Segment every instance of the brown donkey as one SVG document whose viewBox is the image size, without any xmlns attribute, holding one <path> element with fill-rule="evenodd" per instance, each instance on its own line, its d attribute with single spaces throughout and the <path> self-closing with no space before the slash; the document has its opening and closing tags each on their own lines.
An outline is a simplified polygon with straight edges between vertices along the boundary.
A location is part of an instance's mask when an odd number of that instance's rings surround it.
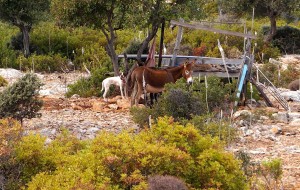
<svg viewBox="0 0 300 190">
<path fill-rule="evenodd" d="M 195 62 L 185 62 L 185 63 L 179 66 L 173 67 L 169 67 L 165 69 L 156 69 L 143 66 L 142 66 L 135 68 L 131 74 L 131 80 L 132 84 L 131 87 L 135 87 L 134 88 L 131 95 L 131 105 L 137 105 L 141 96 L 143 92 L 156 93 L 162 92 L 164 89 L 164 85 L 167 83 L 175 83 L 178 79 L 182 77 L 186 79 L 189 84 L 193 82 L 192 75 L 193 70 L 192 70 Z"/>
</svg>

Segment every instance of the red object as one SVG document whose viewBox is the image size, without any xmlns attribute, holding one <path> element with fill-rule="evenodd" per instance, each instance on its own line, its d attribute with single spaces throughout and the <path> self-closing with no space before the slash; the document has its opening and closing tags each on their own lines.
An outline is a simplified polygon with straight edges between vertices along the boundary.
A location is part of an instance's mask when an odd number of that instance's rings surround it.
<svg viewBox="0 0 300 190">
<path fill-rule="evenodd" d="M 149 53 L 147 57 L 146 64 L 147 67 L 155 67 L 155 63 L 156 65 L 155 60 L 155 41 L 156 37 L 154 37 L 152 43 L 151 47 L 150 48 Z"/>
</svg>

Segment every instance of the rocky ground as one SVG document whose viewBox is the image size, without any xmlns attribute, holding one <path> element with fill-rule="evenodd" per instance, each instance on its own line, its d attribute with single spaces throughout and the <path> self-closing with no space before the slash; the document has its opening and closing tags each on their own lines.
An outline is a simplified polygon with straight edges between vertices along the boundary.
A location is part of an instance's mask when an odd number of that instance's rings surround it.
<svg viewBox="0 0 300 190">
<path fill-rule="evenodd" d="M 40 92 L 41 97 L 44 101 L 44 108 L 40 111 L 43 117 L 26 120 L 24 124 L 27 133 L 33 132 L 42 134 L 47 137 L 47 142 L 51 142 L 60 132 L 62 129 L 66 129 L 76 136 L 80 139 L 94 138 L 97 133 L 102 130 L 118 133 L 124 130 L 131 130 L 138 131 L 139 127 L 133 122 L 129 112 L 129 104 L 128 100 L 124 100 L 119 96 L 110 98 L 108 103 L 101 98 L 81 98 L 75 96 L 71 98 L 65 98 L 64 95 L 67 89 L 67 85 L 72 83 L 81 77 L 85 77 L 88 75 L 80 73 L 74 72 L 65 74 L 56 73 L 52 74 L 38 74 L 44 84 L 45 84 Z M 238 128 L 240 132 L 240 136 L 237 141 L 229 146 L 228 150 L 233 152 L 240 151 L 246 152 L 252 159 L 252 161 L 260 162 L 264 160 L 269 160 L 273 158 L 278 158 L 282 159 L 283 165 L 283 175 L 282 182 L 284 189 L 300 189 L 300 112 L 298 103 L 292 103 L 293 113 L 289 114 L 281 109 L 269 108 L 264 108 L 259 112 L 254 107 L 246 107 L 242 108 L 234 114 L 234 126 Z M 14 70 L 5 71 L 0 69 L 0 75 L 7 79 L 11 83 L 23 74 L 18 71 Z"/>
</svg>

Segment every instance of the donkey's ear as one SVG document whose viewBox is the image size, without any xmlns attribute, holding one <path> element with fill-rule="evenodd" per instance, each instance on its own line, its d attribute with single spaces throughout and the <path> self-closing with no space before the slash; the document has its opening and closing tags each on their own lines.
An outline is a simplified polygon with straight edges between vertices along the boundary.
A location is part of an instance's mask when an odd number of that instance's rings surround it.
<svg viewBox="0 0 300 190">
<path fill-rule="evenodd" d="M 186 68 L 186 62 L 184 62 L 184 68 Z"/>
<path fill-rule="evenodd" d="M 193 63 L 192 61 L 192 66 L 194 66 L 196 64 L 197 60 L 198 59 L 194 59 Z"/>
</svg>

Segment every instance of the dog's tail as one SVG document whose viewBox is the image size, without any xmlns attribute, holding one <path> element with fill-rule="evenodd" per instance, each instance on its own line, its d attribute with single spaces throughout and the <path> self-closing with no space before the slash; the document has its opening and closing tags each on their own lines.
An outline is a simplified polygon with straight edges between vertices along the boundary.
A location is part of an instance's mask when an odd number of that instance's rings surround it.
<svg viewBox="0 0 300 190">
<path fill-rule="evenodd" d="M 104 83 L 103 85 L 104 80 L 103 79 L 102 84 L 101 93 L 104 89 Z"/>
</svg>

